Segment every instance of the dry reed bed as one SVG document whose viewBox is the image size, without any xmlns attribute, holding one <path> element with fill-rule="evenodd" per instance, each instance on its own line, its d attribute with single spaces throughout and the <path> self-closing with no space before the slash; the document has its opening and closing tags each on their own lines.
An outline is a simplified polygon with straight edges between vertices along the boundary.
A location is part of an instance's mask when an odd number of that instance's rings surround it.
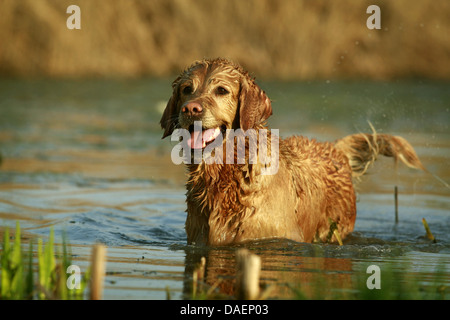
<svg viewBox="0 0 450 320">
<path fill-rule="evenodd" d="M 88 77 L 97 76 L 165 76 L 177 73 L 195 59 L 220 56 L 235 59 L 259 77 L 286 79 L 338 78 L 358 78 L 389 79 L 403 77 L 422 77 L 448 79 L 450 72 L 450 2 L 446 0 L 389 1 L 313 0 L 228 0 L 116 0 L 112 1 L 66 0 L 1 0 L 0 5 L 2 16 L 0 23 L 0 74 L 18 76 Z M 366 27 L 367 7 L 375 3 L 381 7 L 382 30 L 370 30 Z M 66 29 L 66 7 L 76 3 L 81 9 L 81 30 Z"/>
</svg>

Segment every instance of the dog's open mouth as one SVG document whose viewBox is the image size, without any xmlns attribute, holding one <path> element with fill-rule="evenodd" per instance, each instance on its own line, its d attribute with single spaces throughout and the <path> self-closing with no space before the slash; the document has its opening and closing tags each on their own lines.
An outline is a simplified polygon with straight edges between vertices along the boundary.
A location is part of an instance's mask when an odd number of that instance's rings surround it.
<svg viewBox="0 0 450 320">
<path fill-rule="evenodd" d="M 222 137 L 226 132 L 226 127 L 223 125 L 215 128 L 211 128 L 207 129 L 202 127 L 202 130 L 194 130 L 194 125 L 189 126 L 189 131 L 191 135 L 187 142 L 189 146 L 193 149 L 202 149 L 211 143 L 215 141 L 218 136 L 222 134 Z"/>
</svg>

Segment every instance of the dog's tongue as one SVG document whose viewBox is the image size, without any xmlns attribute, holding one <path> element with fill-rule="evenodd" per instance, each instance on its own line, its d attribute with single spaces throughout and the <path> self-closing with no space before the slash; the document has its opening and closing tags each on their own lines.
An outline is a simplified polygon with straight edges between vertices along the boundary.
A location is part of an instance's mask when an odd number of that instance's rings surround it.
<svg viewBox="0 0 450 320">
<path fill-rule="evenodd" d="M 210 142 L 216 139 L 216 138 L 220 133 L 220 128 L 216 128 L 214 129 L 209 129 L 201 131 L 193 131 L 189 140 L 188 141 L 189 146 L 193 149 L 201 149 L 205 147 L 206 147 L 206 143 Z"/>
</svg>

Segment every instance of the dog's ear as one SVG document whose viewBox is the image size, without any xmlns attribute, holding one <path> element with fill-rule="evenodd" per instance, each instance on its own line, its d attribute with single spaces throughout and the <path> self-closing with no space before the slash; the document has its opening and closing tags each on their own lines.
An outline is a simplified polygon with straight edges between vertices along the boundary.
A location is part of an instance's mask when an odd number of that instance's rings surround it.
<svg viewBox="0 0 450 320">
<path fill-rule="evenodd" d="M 269 118 L 272 114 L 272 109 L 270 100 L 262 89 L 252 81 L 246 79 L 241 82 L 241 89 L 239 99 L 239 113 L 240 127 L 245 131 L 251 128 L 253 128 L 262 123 Z"/>
<path fill-rule="evenodd" d="M 172 134 L 175 128 L 176 124 L 178 120 L 178 108 L 179 94 L 178 83 L 177 78 L 172 85 L 173 89 L 173 93 L 167 104 L 160 121 L 160 124 L 164 132 L 162 139 Z"/>
</svg>

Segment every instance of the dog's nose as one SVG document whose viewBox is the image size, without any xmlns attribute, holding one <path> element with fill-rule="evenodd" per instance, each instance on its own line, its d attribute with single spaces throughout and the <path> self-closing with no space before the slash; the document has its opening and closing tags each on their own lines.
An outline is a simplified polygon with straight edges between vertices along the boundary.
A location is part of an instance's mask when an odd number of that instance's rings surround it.
<svg viewBox="0 0 450 320">
<path fill-rule="evenodd" d="M 181 111 L 183 112 L 181 113 L 187 114 L 191 116 L 199 116 L 202 112 L 202 106 L 198 103 L 194 102 L 190 102 L 183 106 Z"/>
</svg>

